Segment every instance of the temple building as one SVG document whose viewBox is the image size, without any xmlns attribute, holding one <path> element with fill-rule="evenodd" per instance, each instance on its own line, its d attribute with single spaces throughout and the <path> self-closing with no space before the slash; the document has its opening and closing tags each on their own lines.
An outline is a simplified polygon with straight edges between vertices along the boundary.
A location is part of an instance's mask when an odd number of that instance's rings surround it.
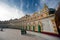
<svg viewBox="0 0 60 40">
<path fill-rule="evenodd" d="M 44 8 L 40 11 L 39 12 L 35 12 L 35 13 L 31 15 L 27 15 L 21 18 L 20 19 L 20 27 L 27 30 L 36 32 L 47 33 L 59 34 L 55 21 L 55 16 L 56 10 L 51 8 L 47 8 L 49 7 L 45 4 L 44 3 Z"/>
</svg>

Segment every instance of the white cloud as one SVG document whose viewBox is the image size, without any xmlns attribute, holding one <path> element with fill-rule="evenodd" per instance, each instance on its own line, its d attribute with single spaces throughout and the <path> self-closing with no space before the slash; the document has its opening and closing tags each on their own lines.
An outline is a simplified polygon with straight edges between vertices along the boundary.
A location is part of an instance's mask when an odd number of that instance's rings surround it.
<svg viewBox="0 0 60 40">
<path fill-rule="evenodd" d="M 5 20 L 13 19 L 16 18 L 20 18 L 25 15 L 22 10 L 18 10 L 17 8 L 10 7 L 9 5 L 2 3 L 0 3 L 0 20 L 4 21 Z"/>
</svg>

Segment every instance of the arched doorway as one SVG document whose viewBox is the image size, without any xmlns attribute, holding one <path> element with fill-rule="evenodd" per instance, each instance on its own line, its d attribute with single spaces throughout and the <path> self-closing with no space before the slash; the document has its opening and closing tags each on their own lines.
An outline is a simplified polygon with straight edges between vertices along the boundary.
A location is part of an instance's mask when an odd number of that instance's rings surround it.
<svg viewBox="0 0 60 40">
<path fill-rule="evenodd" d="M 30 26 L 29 25 L 25 27 L 27 28 L 25 29 L 30 30 Z"/>
<path fill-rule="evenodd" d="M 41 27 L 42 26 L 38 25 L 38 32 L 41 32 Z"/>
<path fill-rule="evenodd" d="M 33 26 L 33 31 L 35 31 L 35 26 Z"/>
<path fill-rule="evenodd" d="M 27 27 L 26 25 L 26 29 L 27 31 Z"/>
</svg>

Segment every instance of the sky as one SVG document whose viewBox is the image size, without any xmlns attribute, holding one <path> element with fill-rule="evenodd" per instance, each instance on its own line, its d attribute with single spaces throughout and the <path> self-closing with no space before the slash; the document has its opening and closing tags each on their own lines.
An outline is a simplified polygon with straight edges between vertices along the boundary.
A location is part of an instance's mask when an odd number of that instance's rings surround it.
<svg viewBox="0 0 60 40">
<path fill-rule="evenodd" d="M 0 20 L 3 21 L 13 19 L 18 18 L 18 19 L 27 14 L 33 14 L 35 12 L 39 11 L 44 7 L 44 3 L 46 3 L 46 5 L 50 8 L 56 8 L 57 7 L 59 2 L 60 2 L 60 0 L 0 0 Z"/>
</svg>

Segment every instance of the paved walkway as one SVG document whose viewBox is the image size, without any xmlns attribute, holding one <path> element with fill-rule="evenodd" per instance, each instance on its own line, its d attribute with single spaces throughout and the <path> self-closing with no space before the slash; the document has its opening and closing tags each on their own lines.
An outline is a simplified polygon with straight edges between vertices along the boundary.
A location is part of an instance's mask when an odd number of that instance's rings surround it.
<svg viewBox="0 0 60 40">
<path fill-rule="evenodd" d="M 12 29 L 4 29 L 4 31 L 0 31 L 0 40 L 55 40 L 59 40 L 59 38 L 53 37 L 48 37 L 48 35 L 46 35 L 38 33 L 27 31 L 27 34 L 25 35 L 21 35 L 21 34 L 20 30 Z M 44 38 L 44 36 L 45 36 L 45 37 Z M 53 39 L 51 39 L 51 38 L 52 38 Z"/>
<path fill-rule="evenodd" d="M 45 34 L 34 32 L 28 31 L 27 30 L 28 34 L 34 35 L 41 38 L 48 40 L 60 40 L 60 38 L 55 36 L 56 37 Z"/>
</svg>

